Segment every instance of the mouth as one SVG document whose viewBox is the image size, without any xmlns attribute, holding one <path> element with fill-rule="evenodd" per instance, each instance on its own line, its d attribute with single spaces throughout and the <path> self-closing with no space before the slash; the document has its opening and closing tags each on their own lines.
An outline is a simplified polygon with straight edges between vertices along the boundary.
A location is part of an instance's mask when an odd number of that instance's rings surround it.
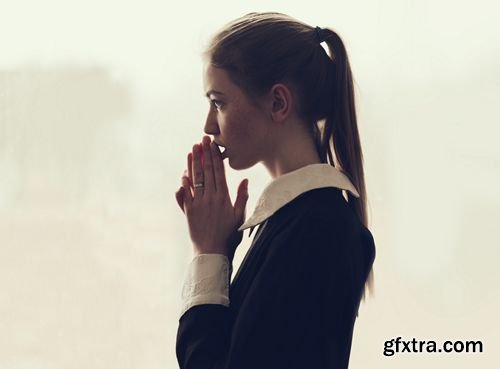
<svg viewBox="0 0 500 369">
<path fill-rule="evenodd" d="M 224 159 L 228 156 L 225 155 L 227 150 L 228 149 L 224 146 L 214 141 L 215 143 L 218 147 L 221 153 L 222 157 L 222 159 Z"/>
</svg>

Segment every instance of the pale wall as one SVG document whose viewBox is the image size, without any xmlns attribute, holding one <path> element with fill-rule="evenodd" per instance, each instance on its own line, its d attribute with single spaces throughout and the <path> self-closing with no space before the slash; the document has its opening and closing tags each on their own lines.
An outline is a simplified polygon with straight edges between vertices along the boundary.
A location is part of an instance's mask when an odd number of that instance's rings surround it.
<svg viewBox="0 0 500 369">
<path fill-rule="evenodd" d="M 364 151 L 372 230 L 377 244 L 376 294 L 362 305 L 355 332 L 351 360 L 351 368 L 494 368 L 500 359 L 497 311 L 500 305 L 499 281 L 500 157 L 498 120 L 500 101 L 499 5 L 492 1 L 331 1 L 283 2 L 253 1 L 247 5 L 230 1 L 208 2 L 201 7 L 187 1 L 172 5 L 165 1 L 1 1 L 0 14 L 0 323 L 0 369 L 176 368 L 175 344 L 182 277 L 192 253 L 186 223 L 173 197 L 184 169 L 186 152 L 201 139 L 207 104 L 202 91 L 200 53 L 209 35 L 229 20 L 251 11 L 280 10 L 314 25 L 333 27 L 345 41 L 355 78 L 359 123 Z M 386 358 L 382 353 L 384 341 L 398 336 L 428 340 L 482 340 L 486 351 L 481 354 L 401 354 Z M 232 195 L 241 179 L 250 177 L 248 213 L 270 178 L 262 167 L 240 172 L 226 169 Z M 250 243 L 247 232 L 234 260 L 236 269 Z"/>
</svg>

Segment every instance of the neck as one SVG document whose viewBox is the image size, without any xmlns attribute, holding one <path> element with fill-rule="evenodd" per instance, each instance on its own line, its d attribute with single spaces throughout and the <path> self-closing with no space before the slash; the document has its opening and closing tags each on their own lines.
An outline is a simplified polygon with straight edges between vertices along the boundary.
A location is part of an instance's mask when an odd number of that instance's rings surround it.
<svg viewBox="0 0 500 369">
<path fill-rule="evenodd" d="M 299 135 L 290 135 L 287 140 L 283 140 L 280 144 L 275 145 L 269 159 L 261 161 L 272 177 L 274 179 L 284 174 L 298 169 L 311 164 L 317 164 L 322 162 L 316 148 L 313 137 L 308 135 L 301 134 Z"/>
</svg>

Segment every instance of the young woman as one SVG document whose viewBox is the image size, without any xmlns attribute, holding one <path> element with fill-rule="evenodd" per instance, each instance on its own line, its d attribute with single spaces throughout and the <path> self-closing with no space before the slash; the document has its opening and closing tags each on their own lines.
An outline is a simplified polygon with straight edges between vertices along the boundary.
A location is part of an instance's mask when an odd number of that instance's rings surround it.
<svg viewBox="0 0 500 369">
<path fill-rule="evenodd" d="M 375 253 L 374 239 L 367 228 L 366 199 L 361 147 L 356 118 L 352 77 L 346 51 L 340 38 L 332 29 L 312 27 L 281 13 L 250 13 L 232 22 L 214 36 L 205 54 L 206 64 L 204 83 L 210 106 L 204 130 L 207 135 L 188 154 L 186 171 L 175 197 L 186 217 L 195 255 L 189 267 L 182 293 L 183 303 L 177 335 L 176 355 L 181 368 L 271 369 L 348 368 L 354 324 L 366 284 L 370 284 Z M 273 178 L 263 192 L 251 217 L 245 221 L 245 208 L 248 197 L 247 180 L 240 182 L 234 206 L 228 193 L 223 162 L 226 158 L 232 169 L 241 170 L 262 162 Z M 233 256 L 246 228 L 259 228 L 237 274 L 231 282 Z"/>
</svg>

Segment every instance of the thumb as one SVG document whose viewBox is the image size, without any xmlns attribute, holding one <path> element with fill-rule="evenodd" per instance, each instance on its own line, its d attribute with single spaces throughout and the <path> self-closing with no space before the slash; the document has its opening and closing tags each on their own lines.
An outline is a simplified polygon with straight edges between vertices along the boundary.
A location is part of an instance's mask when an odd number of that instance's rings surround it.
<svg viewBox="0 0 500 369">
<path fill-rule="evenodd" d="M 239 220 L 241 218 L 243 223 L 245 219 L 245 213 L 247 201 L 249 197 L 248 188 L 248 179 L 244 179 L 240 184 L 238 188 L 236 202 L 235 200 L 234 208 L 235 214 Z"/>
<path fill-rule="evenodd" d="M 184 212 L 184 191 L 185 191 L 184 187 L 180 187 L 178 191 L 175 194 L 176 199 L 179 206 L 182 211 Z"/>
</svg>

